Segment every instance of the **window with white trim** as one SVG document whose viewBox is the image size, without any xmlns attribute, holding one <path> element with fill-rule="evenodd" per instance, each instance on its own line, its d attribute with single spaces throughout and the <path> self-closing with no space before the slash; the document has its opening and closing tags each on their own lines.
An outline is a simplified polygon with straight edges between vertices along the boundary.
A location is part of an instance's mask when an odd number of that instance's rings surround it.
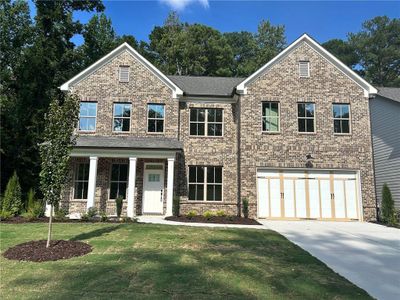
<svg viewBox="0 0 400 300">
<path fill-rule="evenodd" d="M 206 109 L 198 108 L 190 108 L 190 135 L 197 136 L 223 136 L 223 109 L 211 108 Z"/>
<path fill-rule="evenodd" d="M 129 82 L 129 66 L 120 66 L 119 69 L 119 82 Z"/>
<path fill-rule="evenodd" d="M 164 125 L 165 109 L 165 105 L 161 104 L 148 104 L 148 132 L 153 133 L 163 133 L 164 131 Z"/>
<path fill-rule="evenodd" d="M 126 132 L 130 131 L 131 106 L 131 104 L 129 103 L 114 103 L 113 120 L 113 131 L 120 132 Z"/>
<path fill-rule="evenodd" d="M 334 133 L 341 134 L 346 134 L 350 133 L 350 105 L 348 104 L 333 104 L 333 111 L 334 129 Z"/>
<path fill-rule="evenodd" d="M 188 199 L 195 201 L 222 201 L 222 166 L 189 166 L 189 192 Z"/>
<path fill-rule="evenodd" d="M 298 131 L 301 132 L 311 133 L 315 132 L 315 104 L 313 103 L 298 103 Z"/>
<path fill-rule="evenodd" d="M 97 103 L 95 102 L 80 102 L 79 123 L 79 130 L 82 131 L 95 131 L 96 129 L 96 123 L 97 107 Z"/>
<path fill-rule="evenodd" d="M 115 199 L 121 196 L 125 199 L 126 198 L 126 194 L 128 178 L 128 165 L 126 164 L 112 164 L 111 172 L 110 185 L 110 194 L 109 199 Z"/>
<path fill-rule="evenodd" d="M 309 61 L 299 61 L 299 76 L 302 77 L 309 77 L 310 75 Z"/>
<path fill-rule="evenodd" d="M 89 163 L 80 163 L 75 166 L 74 182 L 74 199 L 87 199 L 88 190 L 89 170 Z"/>
<path fill-rule="evenodd" d="M 265 132 L 279 132 L 280 128 L 279 127 L 280 120 L 278 119 L 280 118 L 279 113 L 279 103 L 277 102 L 263 102 L 262 105 L 262 131 Z"/>
</svg>

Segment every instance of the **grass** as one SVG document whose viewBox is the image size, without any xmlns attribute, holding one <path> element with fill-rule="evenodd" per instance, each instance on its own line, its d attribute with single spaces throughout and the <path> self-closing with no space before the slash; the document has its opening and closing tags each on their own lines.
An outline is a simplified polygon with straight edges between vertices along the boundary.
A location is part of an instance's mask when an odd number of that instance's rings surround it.
<svg viewBox="0 0 400 300">
<path fill-rule="evenodd" d="M 142 224 L 69 224 L 55 223 L 53 239 L 69 239 L 85 241 L 93 246 L 94 251 L 86 256 L 52 262 L 39 263 L 11 261 L 0 256 L 1 274 L 0 299 L 28 299 L 37 298 L 70 299 L 78 298 L 115 299 L 133 298 L 148 299 L 184 298 L 203 299 L 340 299 L 370 299 L 367 293 L 334 272 L 318 260 L 280 235 L 272 231 L 248 229 L 218 229 Z M 14 245 L 34 239 L 45 239 L 47 226 L 43 223 L 29 224 L 0 224 L 1 252 Z"/>
</svg>

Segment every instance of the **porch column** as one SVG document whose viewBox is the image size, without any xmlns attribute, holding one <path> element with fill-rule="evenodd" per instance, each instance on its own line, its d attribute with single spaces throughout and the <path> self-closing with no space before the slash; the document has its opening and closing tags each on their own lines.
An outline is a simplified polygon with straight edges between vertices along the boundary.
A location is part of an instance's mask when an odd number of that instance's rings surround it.
<svg viewBox="0 0 400 300">
<path fill-rule="evenodd" d="M 129 169 L 128 186 L 127 207 L 127 217 L 132 218 L 136 215 L 135 210 L 135 190 L 136 170 L 136 166 L 137 158 L 135 157 L 129 157 Z"/>
<path fill-rule="evenodd" d="M 173 190 L 174 182 L 173 184 L 174 178 L 174 163 L 175 159 L 173 158 L 168 158 L 168 163 L 167 192 L 166 211 L 166 216 L 172 216 L 173 196 Z"/>
<path fill-rule="evenodd" d="M 90 207 L 94 207 L 95 201 L 96 183 L 97 171 L 97 167 L 98 157 L 90 157 L 89 173 L 88 184 L 87 206 L 87 211 Z"/>
</svg>

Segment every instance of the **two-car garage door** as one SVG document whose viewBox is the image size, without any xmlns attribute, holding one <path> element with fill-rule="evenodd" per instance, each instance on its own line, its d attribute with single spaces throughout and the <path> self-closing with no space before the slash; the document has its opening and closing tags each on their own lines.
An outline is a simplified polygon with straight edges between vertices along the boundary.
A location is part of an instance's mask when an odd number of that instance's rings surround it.
<svg viewBox="0 0 400 300">
<path fill-rule="evenodd" d="M 311 171 L 287 170 L 259 170 L 257 173 L 258 213 L 258 218 L 300 219 L 351 220 L 361 220 L 359 197 L 359 184 L 356 172 L 334 171 L 319 171 L 315 170 Z"/>
</svg>

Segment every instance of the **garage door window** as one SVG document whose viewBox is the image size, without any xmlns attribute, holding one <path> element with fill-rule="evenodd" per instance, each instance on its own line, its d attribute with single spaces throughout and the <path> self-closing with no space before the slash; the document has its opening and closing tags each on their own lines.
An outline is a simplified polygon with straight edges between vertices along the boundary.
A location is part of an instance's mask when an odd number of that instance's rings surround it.
<svg viewBox="0 0 400 300">
<path fill-rule="evenodd" d="M 222 201 L 222 167 L 216 166 L 189 166 L 189 200 L 198 201 Z"/>
<path fill-rule="evenodd" d="M 265 132 L 279 132 L 279 103 L 277 102 L 263 102 L 262 105 L 262 131 Z"/>
</svg>

